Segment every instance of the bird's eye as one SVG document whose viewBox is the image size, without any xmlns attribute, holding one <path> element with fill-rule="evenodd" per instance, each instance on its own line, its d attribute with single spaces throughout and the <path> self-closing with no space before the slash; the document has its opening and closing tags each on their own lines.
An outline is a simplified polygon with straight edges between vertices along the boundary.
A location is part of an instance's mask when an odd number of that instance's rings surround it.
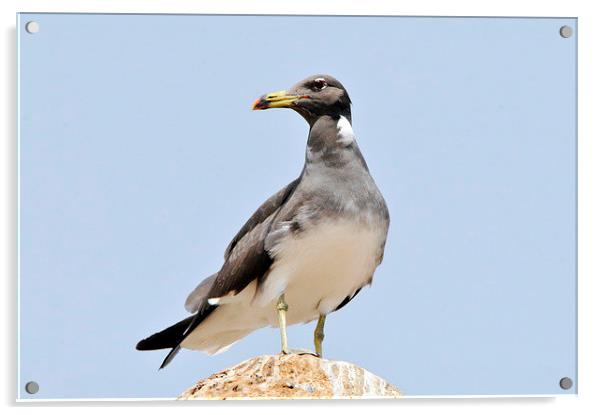
<svg viewBox="0 0 602 415">
<path fill-rule="evenodd" d="M 319 91 L 325 89 L 328 85 L 325 79 L 321 78 L 318 78 L 313 81 L 313 89 L 317 91 Z"/>
</svg>

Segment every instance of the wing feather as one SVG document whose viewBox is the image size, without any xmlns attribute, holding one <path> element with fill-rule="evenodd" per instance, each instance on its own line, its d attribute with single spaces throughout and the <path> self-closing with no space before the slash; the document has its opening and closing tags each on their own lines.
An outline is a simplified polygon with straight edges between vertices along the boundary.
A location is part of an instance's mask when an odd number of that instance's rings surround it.
<svg viewBox="0 0 602 415">
<path fill-rule="evenodd" d="M 278 210 L 290 197 L 297 187 L 297 186 L 301 178 L 297 178 L 265 201 L 253 214 L 242 227 L 232 240 L 227 247 L 224 255 L 224 259 L 227 260 L 235 247 L 244 237 L 256 227 L 264 222 Z"/>
<path fill-rule="evenodd" d="M 231 293 L 237 294 L 255 279 L 261 279 L 269 269 L 273 261 L 265 246 L 265 240 L 268 236 L 274 223 L 274 220 L 282 208 L 294 193 L 300 180 L 297 178 L 268 199 L 258 208 L 242 227 L 232 240 L 226 249 L 224 263 L 220 271 L 204 280 L 191 292 L 186 301 L 186 309 L 191 312 L 195 312 L 210 298 L 218 298 Z"/>
<path fill-rule="evenodd" d="M 234 237 L 226 249 L 224 257 L 225 261 L 219 272 L 203 280 L 189 295 L 184 306 L 190 312 L 195 314 L 171 327 L 139 343 L 138 348 L 153 348 L 173 347 L 162 363 L 161 368 L 169 364 L 181 348 L 182 343 L 186 337 L 196 329 L 218 306 L 209 304 L 208 299 L 222 296 L 232 292 L 237 293 L 243 290 L 251 281 L 262 278 L 269 269 L 273 261 L 265 247 L 265 240 L 278 213 L 290 198 L 296 189 L 301 178 L 297 178 L 271 197 L 260 206 Z"/>
<path fill-rule="evenodd" d="M 188 312 L 192 313 L 196 313 L 199 309 L 203 302 L 208 298 L 207 296 L 217 276 L 217 273 L 215 273 L 210 276 L 206 278 L 200 283 L 197 286 L 188 296 L 185 303 L 185 308 Z"/>
</svg>

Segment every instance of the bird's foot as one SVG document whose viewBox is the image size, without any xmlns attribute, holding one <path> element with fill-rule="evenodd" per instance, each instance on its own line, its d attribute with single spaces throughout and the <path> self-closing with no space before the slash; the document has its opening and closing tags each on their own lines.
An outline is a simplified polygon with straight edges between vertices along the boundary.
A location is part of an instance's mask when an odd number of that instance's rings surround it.
<svg viewBox="0 0 602 415">
<path fill-rule="evenodd" d="M 320 356 L 318 354 L 307 349 L 294 349 L 286 348 L 281 351 L 282 354 L 287 355 L 291 354 L 300 355 L 312 355 L 319 358 Z"/>
</svg>

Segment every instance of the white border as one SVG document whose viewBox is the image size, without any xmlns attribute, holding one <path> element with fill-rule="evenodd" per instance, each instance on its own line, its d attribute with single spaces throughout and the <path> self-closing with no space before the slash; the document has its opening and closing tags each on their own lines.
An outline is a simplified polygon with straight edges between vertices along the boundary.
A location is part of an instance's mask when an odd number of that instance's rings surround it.
<svg viewBox="0 0 602 415">
<path fill-rule="evenodd" d="M 289 0 L 285 2 L 274 0 L 223 0 L 219 1 L 199 0 L 144 0 L 64 0 L 60 1 L 26 0 L 3 0 L 0 4 L 2 12 L 2 65 L 4 98 L 0 103 L 0 125 L 4 127 L 4 137 L 2 141 L 1 186 L 4 237 L 0 241 L 0 264 L 4 265 L 4 303 L 7 308 L 3 318 L 5 340 L 1 342 L 5 357 L 5 376 L 0 378 L 5 403 L 14 407 L 15 391 L 15 291 L 16 287 L 15 218 L 15 132 L 16 127 L 14 70 L 15 12 L 189 13 L 262 14 L 438 15 L 479 16 L 538 16 L 579 18 L 579 230 L 579 397 L 565 396 L 555 398 L 493 397 L 464 398 L 468 397 L 416 398 L 391 401 L 336 401 L 337 405 L 346 405 L 345 411 L 365 411 L 368 404 L 384 411 L 410 410 L 428 413 L 446 412 L 506 414 L 510 410 L 522 409 L 535 414 L 591 413 L 602 408 L 602 376 L 600 354 L 593 351 L 602 350 L 600 325 L 595 316 L 602 315 L 602 302 L 596 298 L 601 295 L 602 265 L 601 223 L 602 199 L 600 194 L 602 174 L 602 133 L 600 112 L 602 92 L 598 73 L 602 73 L 601 57 L 597 51 L 602 34 L 601 16 L 594 1 L 524 1 L 508 0 L 496 3 L 464 0 L 444 1 L 344 0 Z M 114 402 L 129 406 L 128 411 L 137 406 L 145 412 L 164 412 L 164 405 L 175 406 L 170 399 L 142 402 L 127 400 L 100 401 L 92 403 L 75 400 L 71 404 L 53 401 L 17 404 L 27 411 L 39 405 L 53 411 L 81 410 L 71 406 L 86 406 L 87 412 L 103 411 Z M 258 402 L 238 401 L 220 406 L 220 410 L 240 412 L 241 406 L 266 411 L 308 412 L 316 407 L 327 408 L 330 402 L 297 402 L 284 408 L 282 401 Z M 198 405 L 211 406 L 219 403 L 197 402 L 185 405 L 188 409 Z"/>
<path fill-rule="evenodd" d="M 18 304 L 19 302 L 19 294 L 21 291 L 20 277 L 21 273 L 21 253 L 20 249 L 21 231 L 20 213 L 21 195 L 20 188 L 21 184 L 20 179 L 20 169 L 21 151 L 19 138 L 21 135 L 21 126 L 19 122 L 15 120 L 17 133 L 16 144 L 17 148 L 16 157 L 16 177 L 17 181 L 16 196 L 16 218 L 17 222 L 16 227 L 16 253 L 17 251 L 16 266 L 17 303 L 16 312 L 17 316 L 16 337 L 17 363 L 17 385 L 21 385 L 21 355 L 19 352 L 21 345 L 21 337 L 19 329 L 21 326 L 21 309 Z M 16 97 L 18 101 L 20 94 L 20 85 L 19 81 L 20 67 L 20 49 L 19 40 L 21 28 L 17 27 L 16 30 L 16 62 L 17 66 L 16 73 Z M 20 119 L 20 105 L 15 101 L 16 109 L 16 114 L 17 120 Z M 18 19 L 16 15 L 15 20 L 15 24 L 17 24 Z"/>
<path fill-rule="evenodd" d="M 564 398 L 571 395 L 541 394 L 535 394 L 533 395 L 417 395 L 397 397 L 384 397 L 372 396 L 360 397 L 314 398 L 299 398 L 303 400 L 325 399 L 338 401 L 361 400 L 405 400 L 417 400 L 448 399 L 453 400 L 460 399 L 481 399 L 485 400 L 506 399 L 525 399 L 525 400 L 542 398 L 546 399 L 550 399 L 558 397 Z M 177 397 L 171 398 L 95 398 L 91 399 L 81 398 L 59 399 L 38 399 L 33 397 L 30 399 L 15 399 L 19 403 L 50 403 L 73 402 L 84 402 L 88 403 L 103 402 L 170 402 L 177 401 Z M 229 400 L 240 401 L 289 401 L 289 399 L 280 397 L 267 397 L 265 398 L 229 398 Z M 209 400 L 222 400 L 218 398 Z"/>
</svg>

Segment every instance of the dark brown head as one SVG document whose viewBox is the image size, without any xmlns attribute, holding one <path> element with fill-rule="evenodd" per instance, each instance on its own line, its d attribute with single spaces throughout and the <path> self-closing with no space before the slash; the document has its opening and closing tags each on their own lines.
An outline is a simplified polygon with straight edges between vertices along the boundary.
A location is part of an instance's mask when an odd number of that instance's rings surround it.
<svg viewBox="0 0 602 415">
<path fill-rule="evenodd" d="M 254 102 L 252 106 L 252 110 L 262 110 L 272 108 L 289 108 L 293 109 L 302 115 L 311 125 L 321 116 L 328 115 L 336 119 L 340 116 L 344 116 L 351 122 L 351 101 L 347 92 L 341 83 L 332 76 L 319 74 L 307 78 L 299 82 L 287 90 L 274 92 L 263 95 Z"/>
</svg>

